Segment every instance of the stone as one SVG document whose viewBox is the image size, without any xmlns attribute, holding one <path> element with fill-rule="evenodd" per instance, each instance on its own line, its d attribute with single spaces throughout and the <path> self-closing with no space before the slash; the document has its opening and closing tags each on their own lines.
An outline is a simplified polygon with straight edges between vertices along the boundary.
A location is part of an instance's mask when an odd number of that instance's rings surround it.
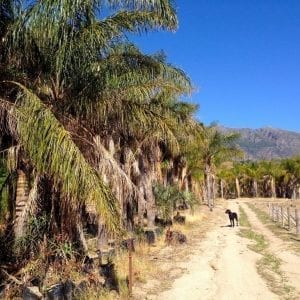
<svg viewBox="0 0 300 300">
<path fill-rule="evenodd" d="M 149 230 L 145 230 L 145 234 L 146 240 L 149 245 L 152 244 L 156 243 L 155 242 L 155 231 L 152 229 L 147 229 Z"/>
<path fill-rule="evenodd" d="M 171 231 L 170 228 L 169 228 L 166 233 L 165 241 L 168 245 L 173 244 L 182 244 L 187 242 L 187 240 L 186 236 L 182 233 L 178 231 Z"/>
<path fill-rule="evenodd" d="M 41 299 L 44 297 L 37 286 L 32 286 L 30 287 L 26 287 L 24 290 L 22 299 L 27 300 L 34 300 Z"/>
<path fill-rule="evenodd" d="M 64 285 L 65 284 L 59 283 L 50 287 L 50 288 L 46 293 L 46 299 L 49 300 L 64 300 Z"/>
<path fill-rule="evenodd" d="M 173 217 L 174 223 L 185 224 L 186 218 L 185 216 L 181 216 L 179 212 L 177 212 L 177 214 Z"/>
<path fill-rule="evenodd" d="M 104 285 L 108 290 L 118 290 L 118 283 L 116 275 L 114 263 L 110 262 L 106 264 L 102 264 L 99 271 L 101 276 L 103 276 L 105 280 Z"/>
</svg>

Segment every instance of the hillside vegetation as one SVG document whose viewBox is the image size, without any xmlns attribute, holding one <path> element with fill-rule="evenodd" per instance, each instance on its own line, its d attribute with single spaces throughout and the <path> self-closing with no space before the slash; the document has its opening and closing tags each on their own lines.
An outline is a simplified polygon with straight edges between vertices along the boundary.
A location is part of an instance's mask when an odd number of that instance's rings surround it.
<svg viewBox="0 0 300 300">
<path fill-rule="evenodd" d="M 267 160 L 285 158 L 297 155 L 300 153 L 300 133 L 279 129 L 268 127 L 256 129 L 241 128 L 241 129 L 222 128 L 222 131 L 229 132 L 238 132 L 241 136 L 238 143 L 245 153 L 245 160 L 260 160 L 262 159 Z"/>
</svg>

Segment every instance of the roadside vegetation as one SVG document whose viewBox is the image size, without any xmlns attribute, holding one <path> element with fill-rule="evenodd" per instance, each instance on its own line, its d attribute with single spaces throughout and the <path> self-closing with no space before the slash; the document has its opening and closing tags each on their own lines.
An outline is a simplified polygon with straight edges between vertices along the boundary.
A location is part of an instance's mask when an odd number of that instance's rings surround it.
<svg viewBox="0 0 300 300">
<path fill-rule="evenodd" d="M 2 0 L 0 4 L 0 205 L 0 297 L 17 298 L 26 292 L 46 293 L 53 288 L 73 292 L 78 286 L 92 298 L 117 284 L 119 295 L 126 294 L 128 281 L 122 268 L 125 258 L 119 251 L 130 237 L 142 242 L 150 236 L 157 240 L 156 228 L 160 225 L 165 229 L 181 210 L 193 210 L 194 205 L 205 204 L 213 211 L 216 197 L 226 198 L 245 196 L 272 196 L 296 197 L 299 184 L 299 158 L 278 162 L 240 163 L 243 154 L 236 144 L 238 136 L 234 133 L 221 133 L 215 125 L 205 126 L 194 117 L 198 107 L 186 100 L 194 90 L 191 79 L 185 72 L 168 62 L 167 55 L 162 51 L 146 55 L 131 40 L 132 35 L 158 30 L 175 31 L 179 26 L 173 0 L 110 0 L 106 1 L 92 0 L 61 1 L 57 0 L 34 1 Z M 105 267 L 112 269 L 100 277 L 101 258 L 109 251 L 115 254 L 112 266 L 108 261 Z M 142 245 L 136 253 L 143 252 L 138 265 L 150 270 Z M 193 230 L 195 223 L 186 218 L 186 226 L 176 225 L 174 230 Z M 114 268 L 120 273 L 117 283 L 111 284 Z M 135 275 L 143 282 L 144 272 Z"/>
<path fill-rule="evenodd" d="M 205 126 L 194 118 L 197 106 L 183 100 L 193 92 L 192 82 L 185 72 L 170 64 L 164 52 L 146 54 L 130 41 L 130 36 L 154 30 L 177 30 L 178 21 L 173 2 L 168 0 L 97 1 L 27 1 L 9 0 L 0 2 L 0 132 L 1 136 L 0 201 L 0 229 L 1 293 L 6 297 L 17 297 L 31 288 L 44 293 L 46 287 L 52 288 L 56 280 L 64 284 L 71 272 L 84 272 L 89 284 L 99 284 L 88 268 L 97 251 L 105 252 L 111 239 L 117 249 L 128 237 L 145 235 L 147 231 L 154 233 L 157 218 L 166 223 L 180 205 L 190 209 L 196 203 L 206 202 L 212 210 L 216 193 L 216 168 L 222 163 L 240 152 L 234 143 L 236 134 L 220 134 L 215 126 Z M 90 253 L 89 244 L 96 238 L 94 253 Z"/>
</svg>

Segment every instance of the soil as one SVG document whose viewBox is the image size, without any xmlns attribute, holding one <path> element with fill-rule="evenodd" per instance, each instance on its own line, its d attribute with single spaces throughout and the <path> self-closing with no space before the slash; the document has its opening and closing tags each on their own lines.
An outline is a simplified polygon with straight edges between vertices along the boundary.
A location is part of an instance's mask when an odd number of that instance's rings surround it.
<svg viewBox="0 0 300 300">
<path fill-rule="evenodd" d="M 264 235 L 271 245 L 270 250 L 274 255 L 282 260 L 281 269 L 289 285 L 295 288 L 296 293 L 300 293 L 300 257 L 289 251 L 284 241 L 277 237 L 257 219 L 256 215 L 241 200 L 235 200 L 219 202 L 212 213 L 207 208 L 203 209 L 206 216 L 199 227 L 193 229 L 188 238 L 188 244 L 177 248 L 165 248 L 156 255 L 155 260 L 157 267 L 157 275 L 145 284 L 136 285 L 134 289 L 134 299 L 150 299 L 163 300 L 186 299 L 190 300 L 197 299 L 203 300 L 208 299 L 279 299 L 286 298 L 273 293 L 268 286 L 266 281 L 258 274 L 256 263 L 262 256 L 250 250 L 248 246 L 251 242 L 239 235 L 240 227 L 229 227 L 229 218 L 224 212 L 226 208 L 238 212 L 240 204 L 245 211 L 251 224 L 252 229 Z"/>
</svg>

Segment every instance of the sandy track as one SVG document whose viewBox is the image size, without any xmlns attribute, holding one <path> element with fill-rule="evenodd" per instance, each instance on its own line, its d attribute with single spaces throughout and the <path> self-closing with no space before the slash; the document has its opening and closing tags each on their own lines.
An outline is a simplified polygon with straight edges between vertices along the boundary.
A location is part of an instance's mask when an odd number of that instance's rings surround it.
<svg viewBox="0 0 300 300">
<path fill-rule="evenodd" d="M 255 263 L 261 256 L 247 249 L 248 240 L 244 239 L 238 235 L 239 228 L 224 227 L 228 224 L 227 215 L 220 213 L 225 208 L 219 207 L 214 210 L 221 210 L 216 220 L 214 228 L 208 233 L 204 241 L 195 246 L 195 252 L 185 265 L 188 271 L 176 280 L 173 284 L 171 289 L 162 293 L 153 299 L 174 300 L 213 299 L 227 299 L 279 299 L 279 297 L 270 291 L 262 278 L 257 273 Z M 239 208 L 235 202 L 228 202 L 229 208 L 236 211 Z"/>
<path fill-rule="evenodd" d="M 255 213 L 246 205 L 241 203 L 241 207 L 243 208 L 247 215 L 252 227 L 254 231 L 256 231 L 264 235 L 269 242 L 271 246 L 270 250 L 274 255 L 282 260 L 281 268 L 284 274 L 288 281 L 296 290 L 298 294 L 300 300 L 300 257 L 294 254 L 288 250 L 288 244 L 277 237 L 267 228 L 263 225 L 257 217 Z"/>
</svg>

